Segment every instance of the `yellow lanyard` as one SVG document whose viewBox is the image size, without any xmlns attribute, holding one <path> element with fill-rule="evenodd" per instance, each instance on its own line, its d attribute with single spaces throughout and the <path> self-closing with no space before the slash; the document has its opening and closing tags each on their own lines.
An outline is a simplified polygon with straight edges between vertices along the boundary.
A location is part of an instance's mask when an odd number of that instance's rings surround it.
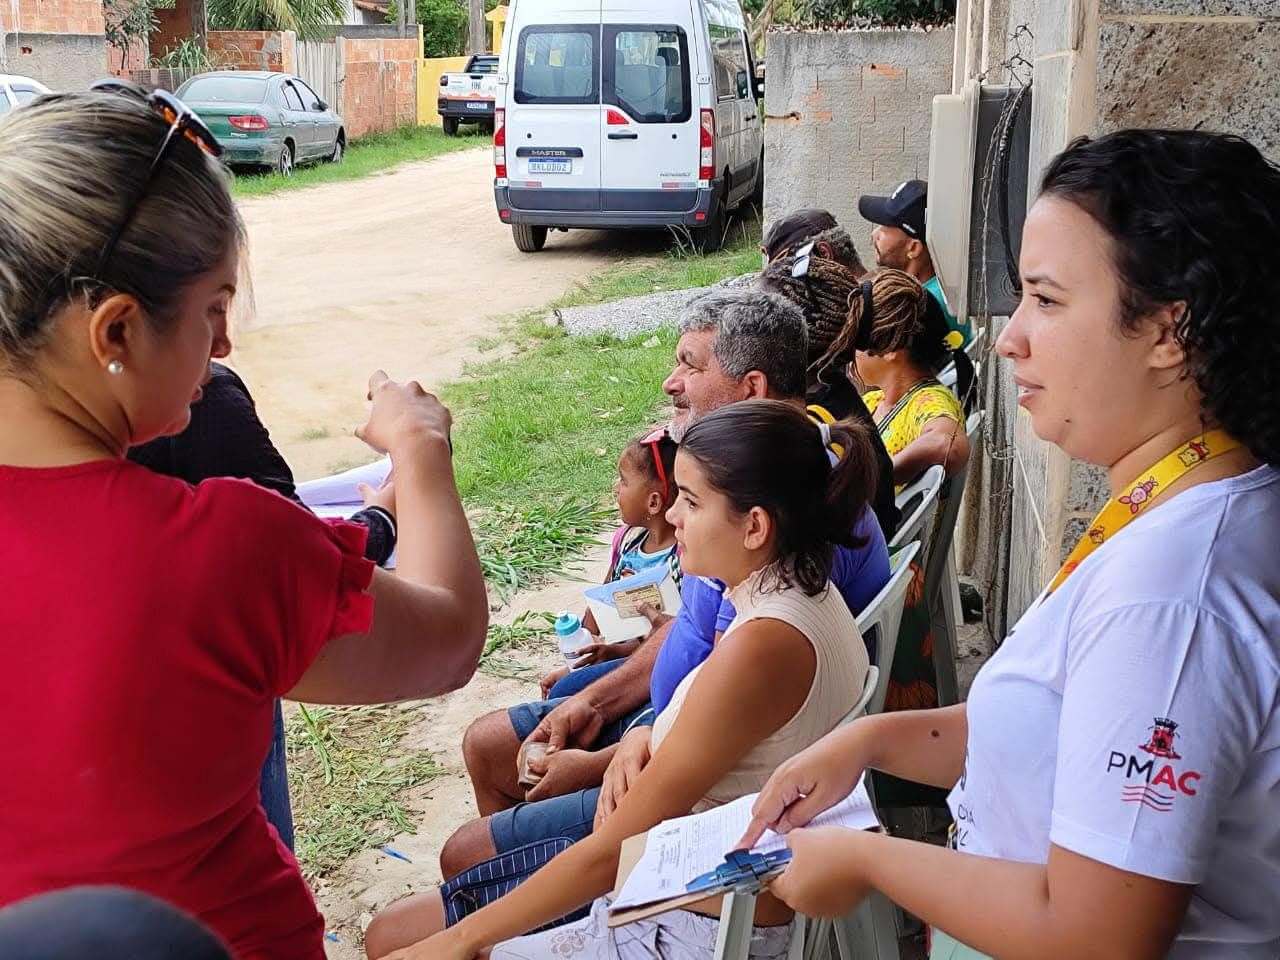
<svg viewBox="0 0 1280 960">
<path fill-rule="evenodd" d="M 1219 428 L 1198 436 L 1170 453 L 1145 472 L 1130 486 L 1125 494 L 1108 501 L 1067 558 L 1046 592 L 1046 596 L 1054 592 L 1083 561 L 1107 540 L 1145 510 L 1177 480 L 1200 465 L 1241 446 L 1239 442 Z"/>
</svg>

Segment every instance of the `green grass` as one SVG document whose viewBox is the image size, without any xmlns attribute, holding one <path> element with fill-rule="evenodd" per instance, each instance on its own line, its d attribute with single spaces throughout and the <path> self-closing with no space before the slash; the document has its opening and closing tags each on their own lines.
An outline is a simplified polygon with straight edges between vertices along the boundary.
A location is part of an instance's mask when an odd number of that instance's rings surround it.
<svg viewBox="0 0 1280 960">
<path fill-rule="evenodd" d="M 312 441 L 329 438 L 331 432 L 325 427 L 309 428 L 303 431 L 301 438 L 305 441 Z"/>
<path fill-rule="evenodd" d="M 286 724 L 290 790 L 295 819 L 297 858 L 308 879 L 326 875 L 360 850 L 381 846 L 400 833 L 415 832 L 415 826 L 398 799 L 404 791 L 435 778 L 441 771 L 430 756 L 422 752 L 398 753 L 400 740 L 420 715 L 409 706 L 304 708 Z"/>
<path fill-rule="evenodd" d="M 513 678 L 523 677 L 529 668 L 502 654 L 515 648 L 526 648 L 539 642 L 553 630 L 555 615 L 546 611 L 529 611 L 520 615 L 510 624 L 490 625 L 485 646 L 481 656 L 479 669 L 494 676 Z"/>
<path fill-rule="evenodd" d="M 471 515 L 487 576 L 503 593 L 551 575 L 590 544 L 598 531 L 614 521 L 609 494 L 622 447 L 658 420 L 665 399 L 658 388 L 670 368 L 676 337 L 671 329 L 623 341 L 607 337 L 576 339 L 548 330 L 546 340 L 527 340 L 520 355 L 469 367 L 467 379 L 444 388 L 441 395 L 455 413 L 454 446 L 459 489 Z"/>
<path fill-rule="evenodd" d="M 663 254 L 596 274 L 579 283 L 565 295 L 550 305 L 554 308 L 596 304 L 650 293 L 708 286 L 722 279 L 760 270 L 760 222 L 753 214 L 731 220 L 724 247 L 716 253 L 704 255 L 694 253 L 677 237 L 672 248 Z"/>
<path fill-rule="evenodd" d="M 341 165 L 321 163 L 298 168 L 291 177 L 285 178 L 275 173 L 238 175 L 231 190 L 236 197 L 252 197 L 299 189 L 320 184 L 358 179 L 407 162 L 423 160 L 446 153 L 483 145 L 489 142 L 489 135 L 473 125 L 467 125 L 456 138 L 445 135 L 439 128 L 431 126 L 404 127 L 394 132 L 369 135 L 351 143 Z"/>
</svg>

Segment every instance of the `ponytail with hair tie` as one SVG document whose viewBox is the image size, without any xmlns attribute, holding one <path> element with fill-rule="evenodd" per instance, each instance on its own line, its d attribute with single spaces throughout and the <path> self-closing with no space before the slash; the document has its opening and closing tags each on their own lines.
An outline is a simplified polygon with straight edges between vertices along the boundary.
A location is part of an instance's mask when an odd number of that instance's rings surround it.
<svg viewBox="0 0 1280 960">
<path fill-rule="evenodd" d="M 803 410 L 780 400 L 754 399 L 734 403 L 701 417 L 690 427 L 681 444 L 680 455 L 697 461 L 710 485 L 725 496 L 734 510 L 742 514 L 757 506 L 769 514 L 775 527 L 777 553 L 769 570 L 774 583 L 783 586 L 795 585 L 812 597 L 827 588 L 835 544 L 857 549 L 867 542 L 855 532 L 873 497 L 879 480 L 872 428 L 852 420 L 818 424 L 822 447 L 813 447 L 812 422 Z M 843 448 L 839 461 L 832 464 L 827 448 Z"/>
</svg>

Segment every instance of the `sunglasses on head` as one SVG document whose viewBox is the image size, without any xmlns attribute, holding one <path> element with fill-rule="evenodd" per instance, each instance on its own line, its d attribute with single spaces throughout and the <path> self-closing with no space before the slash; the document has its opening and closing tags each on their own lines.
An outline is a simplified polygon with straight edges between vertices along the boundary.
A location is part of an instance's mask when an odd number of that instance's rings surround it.
<svg viewBox="0 0 1280 960">
<path fill-rule="evenodd" d="M 170 125 L 150 165 L 146 179 L 127 207 L 125 216 L 113 232 L 103 249 L 93 279 L 101 279 L 122 236 L 132 221 L 139 207 L 149 191 L 157 171 L 178 139 L 184 138 L 209 156 L 216 158 L 221 155 L 222 149 L 212 132 L 184 103 L 171 93 L 158 89 L 149 93 L 131 82 L 120 79 L 110 79 L 97 82 L 90 88 L 91 92 L 125 96 L 147 104 Z"/>
<path fill-rule="evenodd" d="M 663 503 L 668 499 L 670 486 L 668 478 L 661 455 L 660 444 L 668 435 L 667 427 L 661 427 L 644 438 L 641 443 L 649 449 L 653 459 L 655 469 L 661 484 Z"/>
</svg>

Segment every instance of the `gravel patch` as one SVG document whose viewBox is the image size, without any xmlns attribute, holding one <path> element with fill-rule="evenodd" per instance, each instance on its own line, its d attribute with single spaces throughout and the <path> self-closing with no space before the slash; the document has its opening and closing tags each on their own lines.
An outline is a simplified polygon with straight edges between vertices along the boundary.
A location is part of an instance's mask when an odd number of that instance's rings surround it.
<svg viewBox="0 0 1280 960">
<path fill-rule="evenodd" d="M 571 336 L 587 336 L 604 333 L 625 339 L 667 325 L 674 325 L 684 307 L 694 299 L 714 289 L 739 288 L 751 285 L 758 275 L 753 273 L 727 279 L 709 287 L 662 292 L 627 298 L 597 305 L 561 308 L 554 311 L 555 318 Z"/>
</svg>

